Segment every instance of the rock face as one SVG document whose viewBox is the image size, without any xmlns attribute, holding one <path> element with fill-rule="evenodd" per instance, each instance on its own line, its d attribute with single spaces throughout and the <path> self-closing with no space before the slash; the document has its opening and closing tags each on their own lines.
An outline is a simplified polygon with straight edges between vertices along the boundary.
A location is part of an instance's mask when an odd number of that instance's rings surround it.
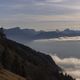
<svg viewBox="0 0 80 80">
<path fill-rule="evenodd" d="M 28 80 L 73 80 L 72 77 L 68 76 L 69 75 L 64 75 L 61 73 L 60 72 L 62 71 L 61 68 L 56 65 L 52 58 L 48 55 L 46 55 L 42 53 L 36 51 L 32 49 L 21 44 L 17 43 L 16 42 L 5 38 L 1 38 L 0 41 L 0 66 L 5 69 L 14 73 L 20 76 L 24 77 Z"/>
</svg>

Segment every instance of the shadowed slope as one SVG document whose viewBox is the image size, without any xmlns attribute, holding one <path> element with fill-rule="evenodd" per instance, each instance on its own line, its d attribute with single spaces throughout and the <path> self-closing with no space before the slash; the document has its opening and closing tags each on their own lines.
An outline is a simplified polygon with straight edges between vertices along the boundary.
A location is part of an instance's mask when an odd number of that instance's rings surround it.
<svg viewBox="0 0 80 80">
<path fill-rule="evenodd" d="M 11 40 L 4 38 L 0 38 L 0 63 L 3 68 L 8 70 L 14 73 L 24 77 L 27 79 L 28 77 L 28 80 L 73 80 L 70 76 L 66 75 L 63 75 L 62 73 L 58 73 L 62 71 L 60 67 L 58 67 L 50 56 L 42 53 L 40 52 L 38 52 L 32 49 L 21 44 L 15 42 Z"/>
</svg>

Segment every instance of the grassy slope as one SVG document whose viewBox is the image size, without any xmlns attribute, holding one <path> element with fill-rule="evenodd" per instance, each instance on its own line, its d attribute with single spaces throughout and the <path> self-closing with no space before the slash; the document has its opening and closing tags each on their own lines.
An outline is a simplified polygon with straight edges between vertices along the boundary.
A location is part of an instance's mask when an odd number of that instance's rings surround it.
<svg viewBox="0 0 80 80">
<path fill-rule="evenodd" d="M 4 69 L 0 68 L 0 80 L 27 80 L 22 77 L 15 74 Z"/>
</svg>

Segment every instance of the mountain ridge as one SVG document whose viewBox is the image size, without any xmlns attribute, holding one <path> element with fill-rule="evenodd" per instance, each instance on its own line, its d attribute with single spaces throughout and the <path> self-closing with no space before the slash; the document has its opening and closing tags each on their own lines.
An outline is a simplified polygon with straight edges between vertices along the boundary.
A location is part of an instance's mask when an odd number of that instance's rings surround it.
<svg viewBox="0 0 80 80">
<path fill-rule="evenodd" d="M 53 31 L 37 31 L 33 29 L 22 29 L 19 27 L 13 27 L 15 28 L 5 29 L 4 30 L 4 31 L 7 37 L 12 40 L 22 43 L 30 42 L 30 41 L 42 39 L 49 39 L 63 37 L 71 37 L 80 36 L 80 31 L 78 30 L 74 30 L 66 29 L 62 31 L 57 30 Z"/>
</svg>

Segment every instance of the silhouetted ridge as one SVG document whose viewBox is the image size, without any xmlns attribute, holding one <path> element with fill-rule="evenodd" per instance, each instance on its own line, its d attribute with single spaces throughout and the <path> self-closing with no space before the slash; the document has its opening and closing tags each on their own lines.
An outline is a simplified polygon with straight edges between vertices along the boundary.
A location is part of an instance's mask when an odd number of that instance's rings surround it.
<svg viewBox="0 0 80 80">
<path fill-rule="evenodd" d="M 73 37 L 80 36 L 80 30 L 76 30 L 66 29 L 62 31 L 58 30 L 58 29 L 54 31 L 37 31 L 34 29 L 22 29 L 18 27 L 13 27 L 15 28 L 5 29 L 4 30 L 4 31 L 6 35 L 9 39 L 14 40 L 21 43 L 26 44 L 24 43 L 29 42 L 34 40 L 45 39 L 50 39 L 64 37 Z"/>
<path fill-rule="evenodd" d="M 5 38 L 1 38 L 0 41 L 0 61 L 1 67 L 10 71 L 14 73 L 24 77 L 27 78 L 28 76 L 28 80 L 73 80 L 73 78 L 68 75 L 63 75 L 62 73 L 62 69 L 56 65 L 52 58 L 48 55 L 44 54 L 40 52 L 38 52 L 28 47 L 23 45 L 11 40 Z"/>
</svg>

